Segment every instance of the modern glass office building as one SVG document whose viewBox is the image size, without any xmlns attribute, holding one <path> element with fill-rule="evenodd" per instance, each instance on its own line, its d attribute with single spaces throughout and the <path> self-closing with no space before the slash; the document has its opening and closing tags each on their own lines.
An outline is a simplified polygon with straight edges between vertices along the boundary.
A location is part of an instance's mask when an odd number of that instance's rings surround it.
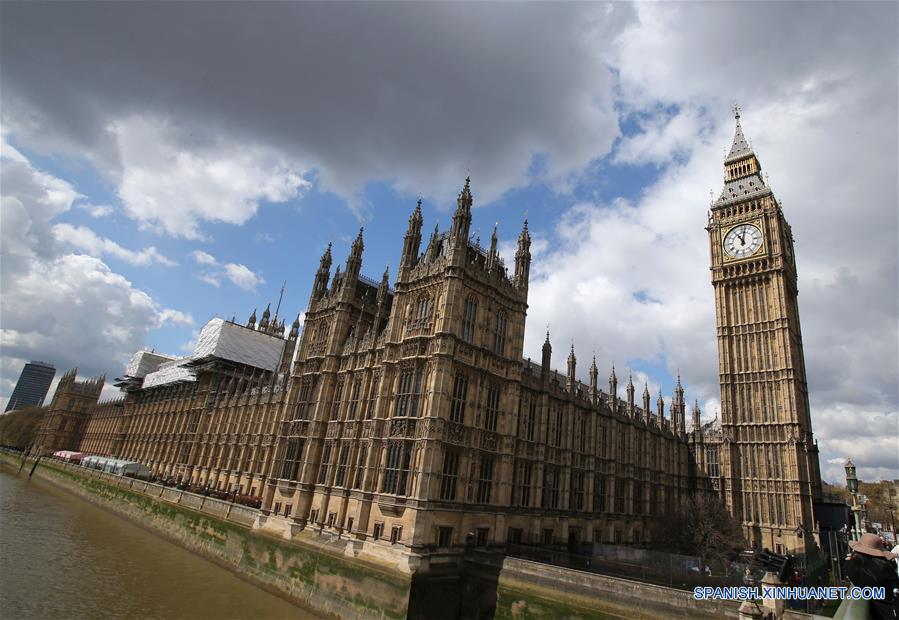
<svg viewBox="0 0 899 620">
<path fill-rule="evenodd" d="M 5 411 L 20 409 L 31 406 L 41 406 L 47 394 L 56 371 L 54 365 L 44 362 L 32 361 L 24 366 L 15 388 L 6 406 Z"/>
</svg>

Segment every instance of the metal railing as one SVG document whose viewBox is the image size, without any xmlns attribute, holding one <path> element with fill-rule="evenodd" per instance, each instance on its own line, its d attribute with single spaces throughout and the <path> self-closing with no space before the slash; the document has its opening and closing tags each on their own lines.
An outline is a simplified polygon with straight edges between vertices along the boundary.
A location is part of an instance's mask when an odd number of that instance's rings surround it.
<svg viewBox="0 0 899 620">
<path fill-rule="evenodd" d="M 260 513 L 259 509 L 237 503 L 215 498 L 210 496 L 127 476 L 119 475 L 51 457 L 44 456 L 42 460 L 44 466 L 61 468 L 86 478 L 99 479 L 118 487 L 169 503 L 181 506 L 250 527 Z M 19 457 L 23 454 L 6 448 L 0 448 L 2 452 Z"/>
</svg>

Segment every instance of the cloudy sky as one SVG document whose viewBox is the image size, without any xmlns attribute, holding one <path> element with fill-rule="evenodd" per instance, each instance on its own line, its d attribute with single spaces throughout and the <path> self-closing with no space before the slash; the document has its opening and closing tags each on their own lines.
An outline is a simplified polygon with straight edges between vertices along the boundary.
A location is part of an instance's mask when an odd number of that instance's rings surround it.
<svg viewBox="0 0 899 620">
<path fill-rule="evenodd" d="M 688 392 L 711 418 L 718 407 L 714 314 L 705 230 L 710 191 L 721 190 L 723 156 L 733 137 L 733 101 L 742 105 L 743 125 L 796 234 L 801 316 L 815 428 L 825 480 L 842 479 L 841 459 L 852 455 L 863 478 L 899 478 L 897 390 L 897 5 L 893 3 L 544 4 L 58 3 L 3 2 L 0 6 L 0 104 L 2 108 L 2 398 L 6 400 L 24 363 L 33 358 L 115 378 L 131 352 L 145 345 L 176 354 L 189 351 L 198 329 L 213 316 L 246 318 L 253 309 L 275 301 L 286 280 L 282 313 L 289 321 L 305 308 L 317 260 L 329 240 L 341 261 L 361 224 L 367 232 L 363 272 L 376 277 L 397 264 L 405 223 L 419 192 L 424 196 L 426 227 L 448 225 L 454 195 L 470 172 L 477 206 L 474 226 L 486 241 L 497 221 L 503 251 L 510 254 L 525 215 L 535 236 L 526 353 L 536 358 L 549 323 L 559 368 L 573 339 L 583 377 L 594 352 L 604 377 L 612 364 L 669 395 L 678 369 Z"/>
</svg>

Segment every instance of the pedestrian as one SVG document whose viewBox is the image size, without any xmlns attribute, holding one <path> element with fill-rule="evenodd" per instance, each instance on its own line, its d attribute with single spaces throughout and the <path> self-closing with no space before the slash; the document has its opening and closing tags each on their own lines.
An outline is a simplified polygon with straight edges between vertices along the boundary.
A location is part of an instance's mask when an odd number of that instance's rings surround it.
<svg viewBox="0 0 899 620">
<path fill-rule="evenodd" d="M 743 582 L 745 586 L 749 586 L 750 587 L 754 585 L 755 581 L 752 574 L 751 568 L 747 567 L 744 574 L 743 578 Z"/>
<path fill-rule="evenodd" d="M 869 600 L 869 617 L 884 620 L 895 620 L 899 618 L 899 578 L 894 561 L 897 556 L 891 552 L 882 550 L 878 536 L 872 533 L 865 533 L 859 541 L 849 542 L 852 551 L 846 563 L 845 573 L 856 587 L 884 587 L 885 597 L 883 601 Z"/>
</svg>

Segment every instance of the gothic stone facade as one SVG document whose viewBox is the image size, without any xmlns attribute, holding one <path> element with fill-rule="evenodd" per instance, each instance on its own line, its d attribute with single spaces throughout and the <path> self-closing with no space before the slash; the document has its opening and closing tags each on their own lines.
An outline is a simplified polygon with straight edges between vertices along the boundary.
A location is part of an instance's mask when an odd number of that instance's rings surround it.
<svg viewBox="0 0 899 620">
<path fill-rule="evenodd" d="M 647 395 L 642 409 L 634 405 L 632 383 L 627 402 L 618 400 L 614 370 L 608 394 L 598 390 L 595 360 L 589 387 L 575 380 L 576 361 L 572 349 L 567 376 L 551 371 L 548 337 L 541 366 L 522 359 L 531 241 L 526 225 L 519 238 L 513 274 L 509 274 L 497 252 L 495 231 L 489 250 L 469 241 L 472 196 L 466 181 L 449 232 L 434 231 L 424 251 L 420 252 L 422 223 L 420 204 L 410 218 L 394 291 L 386 273 L 379 284 L 359 276 L 364 242 L 360 231 L 343 271 L 330 278 L 331 252 L 327 249 L 316 275 L 290 383 L 290 393 L 264 504 L 274 516 L 288 516 L 299 525 L 345 534 L 363 543 L 385 540 L 417 556 L 430 549 L 466 544 L 522 543 L 637 542 L 647 538 L 651 520 L 673 508 L 688 491 L 688 447 L 685 440 L 682 389 L 668 422 L 661 401 L 656 415 L 650 414 Z"/>
<path fill-rule="evenodd" d="M 80 445 L 44 434 L 42 449 L 70 447 L 144 462 L 161 478 L 261 497 L 263 513 L 257 526 L 289 537 L 303 528 L 348 539 L 353 552 L 385 558 L 411 570 L 427 560 L 429 551 L 466 544 L 574 544 L 582 542 L 642 543 L 651 535 L 651 527 L 692 491 L 719 491 L 757 544 L 796 550 L 806 546 L 814 529 L 810 503 L 820 485 L 808 411 L 788 228 L 778 205 L 757 176 L 757 158 L 731 154 L 725 192 L 713 208 L 709 226 L 716 297 L 722 385 L 722 421 L 702 426 L 697 405 L 688 431 L 683 389 L 678 381 L 668 417 L 660 394 L 654 412 L 646 386 L 638 404 L 630 377 L 621 399 L 614 367 L 605 390 L 599 389 L 595 358 L 586 385 L 576 379 L 577 359 L 572 345 L 566 375 L 551 370 L 548 333 L 540 365 L 522 358 L 532 243 L 525 221 L 511 274 L 497 253 L 495 231 L 488 249 L 470 241 L 472 197 L 468 180 L 459 196 L 450 231 L 434 230 L 423 250 L 421 202 L 409 219 L 397 276 L 392 288 L 387 273 L 378 282 L 361 275 L 364 244 L 361 230 L 342 269 L 332 270 L 331 246 L 323 255 L 314 281 L 301 336 L 297 320 L 286 337 L 284 327 L 266 311 L 257 327 L 255 312 L 243 330 L 282 338 L 280 365 L 272 370 L 247 359 L 208 356 L 178 361 L 186 371 L 151 386 L 139 376 L 126 376 L 118 384 L 126 393 L 125 400 L 99 406 L 83 427 Z M 748 256 L 725 258 L 736 225 L 748 222 L 765 232 L 765 241 Z M 746 173 L 758 184 L 751 194 L 728 195 Z"/>
<path fill-rule="evenodd" d="M 52 446 L 54 450 L 79 450 L 86 428 L 90 423 L 105 383 L 105 376 L 96 377 L 83 381 L 77 381 L 77 368 L 67 372 L 61 377 L 37 435 L 35 446 Z"/>
<path fill-rule="evenodd" d="M 115 384 L 127 394 L 123 399 L 98 404 L 84 429 L 80 449 L 87 453 L 113 456 L 145 463 L 160 478 L 221 491 L 234 491 L 251 496 L 261 496 L 270 468 L 286 393 L 284 387 L 299 330 L 299 321 L 295 321 L 286 337 L 284 324 L 271 319 L 268 307 L 257 327 L 255 311 L 245 327 L 229 321 L 227 328 L 279 341 L 280 360 L 276 369 L 262 368 L 238 357 L 196 356 L 179 362 L 170 378 L 145 388 L 146 376 L 126 376 Z M 58 449 L 55 445 L 44 443 L 43 450 Z"/>
</svg>

